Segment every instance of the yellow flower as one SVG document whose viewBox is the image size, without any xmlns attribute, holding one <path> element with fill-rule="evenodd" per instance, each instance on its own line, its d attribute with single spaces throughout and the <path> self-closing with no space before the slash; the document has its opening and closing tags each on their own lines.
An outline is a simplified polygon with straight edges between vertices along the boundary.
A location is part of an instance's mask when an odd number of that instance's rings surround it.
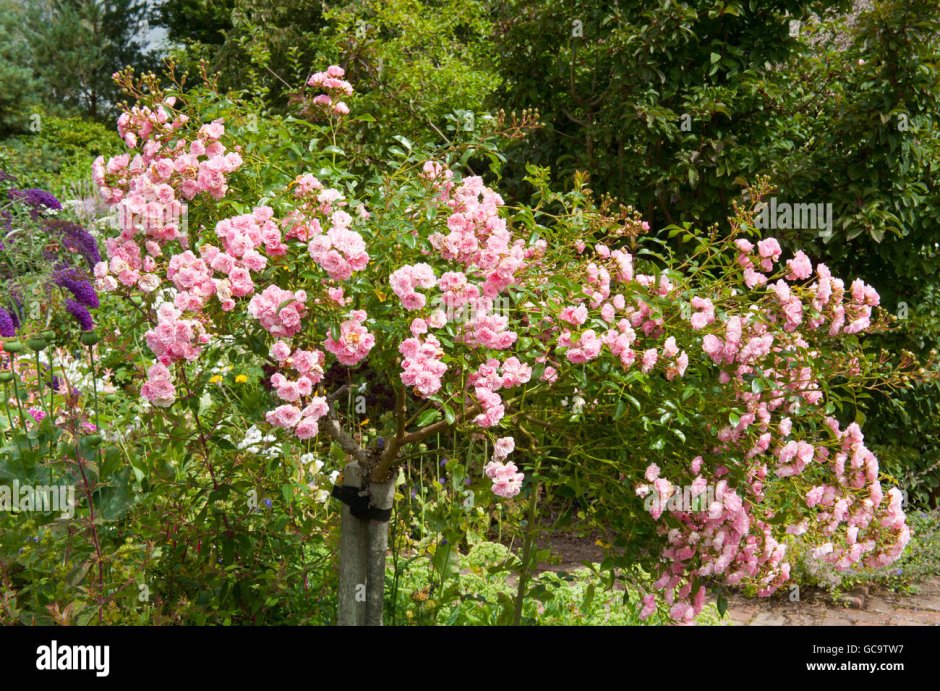
<svg viewBox="0 0 940 691">
<path fill-rule="evenodd" d="M 214 376 L 210 378 L 210 383 L 215 384 L 219 384 L 222 380 L 222 376 L 218 375 L 214 375 Z"/>
<path fill-rule="evenodd" d="M 249 378 L 245 375 L 241 374 L 235 377 L 235 382 L 239 384 L 247 383 L 248 379 Z"/>
</svg>

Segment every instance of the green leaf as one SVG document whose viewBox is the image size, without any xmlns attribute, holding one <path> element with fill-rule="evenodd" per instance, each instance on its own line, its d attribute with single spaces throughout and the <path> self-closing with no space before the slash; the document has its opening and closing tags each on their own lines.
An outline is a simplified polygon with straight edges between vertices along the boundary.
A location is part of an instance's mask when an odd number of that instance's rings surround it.
<svg viewBox="0 0 940 691">
<path fill-rule="evenodd" d="M 625 413 L 627 408 L 627 404 L 624 399 L 620 399 L 617 404 L 613 417 L 614 420 L 619 420 L 623 417 Z"/>
<path fill-rule="evenodd" d="M 444 405 L 443 408 L 445 418 L 448 424 L 454 424 L 456 420 L 456 416 L 454 411 L 450 406 Z"/>
<path fill-rule="evenodd" d="M 417 423 L 419 427 L 425 427 L 440 419 L 441 415 L 440 411 L 436 409 L 429 409 L 420 415 Z"/>
</svg>

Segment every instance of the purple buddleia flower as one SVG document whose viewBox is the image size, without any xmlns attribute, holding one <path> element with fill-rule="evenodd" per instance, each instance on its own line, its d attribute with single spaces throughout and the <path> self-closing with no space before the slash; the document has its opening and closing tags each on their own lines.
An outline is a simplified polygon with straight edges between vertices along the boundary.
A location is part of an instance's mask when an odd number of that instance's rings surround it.
<svg viewBox="0 0 940 691">
<path fill-rule="evenodd" d="M 31 188 L 23 190 L 13 189 L 8 191 L 8 196 L 11 200 L 23 202 L 32 209 L 37 211 L 42 209 L 61 210 L 62 206 L 58 199 L 50 193 L 44 190 L 36 188 Z"/>
<path fill-rule="evenodd" d="M 77 302 L 87 307 L 95 309 L 99 307 L 99 300 L 94 288 L 91 283 L 84 278 L 80 272 L 61 263 L 53 275 L 53 282 L 57 285 L 66 289 L 71 293 Z"/>
<path fill-rule="evenodd" d="M 19 315 L 23 310 L 23 304 L 18 290 L 15 287 L 10 294 L 14 304 L 14 308 L 10 310 L 10 314 L 16 329 L 19 329 L 21 325 Z"/>
<path fill-rule="evenodd" d="M 11 313 L 0 306 L 0 336 L 9 338 L 16 335 L 16 328 Z"/>
<path fill-rule="evenodd" d="M 101 261 L 101 255 L 96 240 L 88 231 L 78 224 L 59 219 L 50 219 L 45 222 L 45 228 L 48 233 L 61 235 L 62 243 L 67 249 L 80 255 L 87 261 L 90 269 Z"/>
<path fill-rule="evenodd" d="M 71 299 L 66 299 L 65 303 L 66 309 L 77 321 L 83 331 L 91 331 L 94 327 L 94 323 L 91 314 L 85 306 Z"/>
</svg>

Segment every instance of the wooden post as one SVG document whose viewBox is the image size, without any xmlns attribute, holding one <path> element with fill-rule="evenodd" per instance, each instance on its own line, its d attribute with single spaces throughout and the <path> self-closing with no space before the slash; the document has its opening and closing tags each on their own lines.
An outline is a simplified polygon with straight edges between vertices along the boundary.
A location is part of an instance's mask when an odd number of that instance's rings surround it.
<svg viewBox="0 0 940 691">
<path fill-rule="evenodd" d="M 388 540 L 389 522 L 370 520 L 368 524 L 368 560 L 367 571 L 368 581 L 366 619 L 366 626 L 382 626 L 384 614 L 384 591 Z M 393 479 L 386 482 L 372 482 L 369 487 L 372 507 L 380 509 L 392 509 L 395 490 L 395 481 Z"/>
<path fill-rule="evenodd" d="M 348 506 L 342 506 L 339 565 L 338 610 L 337 624 L 341 626 L 361 626 L 366 624 L 367 602 L 367 568 L 369 552 L 369 532 L 366 522 L 353 516 Z M 362 486 L 362 474 L 359 462 L 354 460 L 345 466 L 343 473 L 343 484 L 360 490 Z"/>
</svg>

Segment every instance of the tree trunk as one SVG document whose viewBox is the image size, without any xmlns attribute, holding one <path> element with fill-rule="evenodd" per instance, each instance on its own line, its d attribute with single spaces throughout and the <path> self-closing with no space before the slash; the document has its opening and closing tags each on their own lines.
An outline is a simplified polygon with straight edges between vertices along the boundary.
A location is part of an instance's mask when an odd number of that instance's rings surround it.
<svg viewBox="0 0 940 691">
<path fill-rule="evenodd" d="M 368 581 L 367 594 L 366 626 L 382 626 L 384 611 L 384 592 L 389 523 L 385 521 L 370 520 L 368 524 L 368 554 L 367 577 Z M 383 483 L 373 482 L 369 485 L 372 508 L 391 510 L 394 499 L 395 483 L 393 479 Z"/>
<path fill-rule="evenodd" d="M 360 626 L 366 624 L 367 596 L 367 568 L 369 552 L 368 533 L 366 522 L 352 515 L 349 506 L 343 505 L 342 509 L 339 566 L 338 618 L 336 623 L 341 626 Z M 362 474 L 358 461 L 353 461 L 345 466 L 343 474 L 343 484 L 360 489 L 362 485 Z"/>
<path fill-rule="evenodd" d="M 360 519 L 353 515 L 349 506 L 343 505 L 342 512 L 339 563 L 339 596 L 337 624 L 341 626 L 383 626 L 385 577 L 389 525 L 388 521 Z M 390 510 L 394 502 L 395 481 L 390 480 L 386 482 L 372 482 L 368 484 L 371 508 Z M 358 461 L 352 461 L 344 467 L 343 484 L 361 491 L 364 485 L 363 470 Z"/>
</svg>

